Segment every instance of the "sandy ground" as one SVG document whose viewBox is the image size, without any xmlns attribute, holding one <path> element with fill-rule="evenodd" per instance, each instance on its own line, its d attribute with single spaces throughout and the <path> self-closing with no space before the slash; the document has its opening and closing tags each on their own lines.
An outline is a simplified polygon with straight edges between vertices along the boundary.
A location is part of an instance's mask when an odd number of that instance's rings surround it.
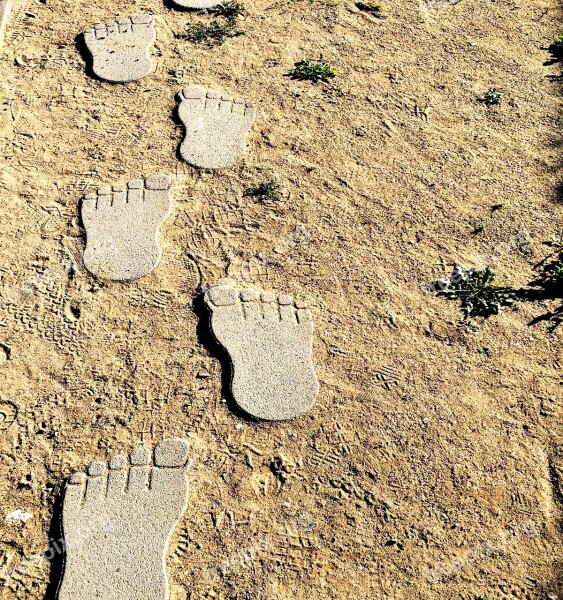
<svg viewBox="0 0 563 600">
<path fill-rule="evenodd" d="M 561 89 L 546 76 L 559 73 L 557 66 L 545 67 L 546 47 L 562 32 L 558 0 L 428 2 L 401 0 L 383 3 L 384 20 L 359 11 L 353 2 L 248 2 L 243 35 L 212 49 L 175 38 L 189 24 L 210 18 L 174 10 L 160 1 L 38 0 L 13 16 L 0 59 L 0 198 L 1 204 L 0 411 L 0 598 L 51 599 L 59 566 L 35 558 L 49 546 L 61 486 L 67 475 L 91 462 L 170 435 L 189 436 L 194 449 L 190 507 L 172 543 L 168 564 L 174 599 L 446 599 L 561 598 L 561 512 L 563 496 L 562 331 L 528 323 L 552 304 L 523 304 L 468 331 L 459 325 L 459 307 L 425 292 L 426 283 L 448 274 L 454 263 L 481 268 L 490 263 L 503 282 L 521 286 L 532 278 L 532 268 L 547 252 L 542 242 L 561 232 Z M 307 416 L 282 424 L 249 422 L 224 401 L 223 366 L 211 346 L 199 291 L 226 278 L 237 285 L 289 293 L 312 304 L 316 326 L 314 349 L 321 390 L 317 404 Z M 163 261 L 149 276 L 129 284 L 101 283 L 79 263 L 85 237 L 76 213 L 80 196 L 99 187 L 158 172 L 174 175 L 175 211 L 163 228 Z M 187 84 L 200 84 L 253 100 L 259 111 L 246 154 L 233 169 L 201 173 L 177 160 L 183 130 L 174 117 L 175 93 Z M 89 78 L 74 39 L 88 26 L 141 11 L 157 15 L 156 73 L 138 82 L 116 86 Z M 339 75 L 328 84 L 293 81 L 284 76 L 296 60 L 322 58 L 337 68 Z M 281 202 L 265 206 L 242 192 L 275 175 L 286 192 Z M 504 93 L 500 107 L 486 107 L 476 99 L 492 86 Z M 2 517 L 18 508 L 34 515 L 23 527 L 8 524 Z"/>
</svg>

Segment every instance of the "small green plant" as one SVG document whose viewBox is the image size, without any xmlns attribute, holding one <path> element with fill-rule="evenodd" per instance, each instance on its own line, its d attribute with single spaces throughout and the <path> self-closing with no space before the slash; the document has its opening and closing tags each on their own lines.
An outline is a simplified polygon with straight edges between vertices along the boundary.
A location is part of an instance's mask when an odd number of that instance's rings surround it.
<svg viewBox="0 0 563 600">
<path fill-rule="evenodd" d="M 554 250 L 534 267 L 537 277 L 522 288 L 501 287 L 495 284 L 495 274 L 488 268 L 481 272 L 473 269 L 467 270 L 457 266 L 448 279 L 443 279 L 433 282 L 430 287 L 431 291 L 452 300 L 460 300 L 464 317 L 463 322 L 475 331 L 474 323 L 470 321 L 470 317 L 481 316 L 486 318 L 499 313 L 505 306 L 509 306 L 516 302 L 557 302 L 553 308 L 541 315 L 536 316 L 529 324 L 533 325 L 545 320 L 550 323 L 548 331 L 553 332 L 563 321 L 563 240 L 556 236 L 544 244 Z"/>
<path fill-rule="evenodd" d="M 210 24 L 199 23 L 187 28 L 186 33 L 178 35 L 178 38 L 187 40 L 197 44 L 203 43 L 210 47 L 219 46 L 223 44 L 227 38 L 237 37 L 244 34 L 244 32 L 237 30 L 233 24 L 229 23 L 221 23 L 214 19 Z"/>
<path fill-rule="evenodd" d="M 558 283 L 563 283 L 563 259 L 559 259 L 553 266 L 551 270 L 551 277 L 555 279 Z"/>
<path fill-rule="evenodd" d="M 488 106 L 497 105 L 501 104 L 502 93 L 494 88 L 490 88 L 483 96 L 478 99 Z"/>
<path fill-rule="evenodd" d="M 495 285 L 495 275 L 488 267 L 483 271 L 472 269 L 467 270 L 457 265 L 448 279 L 438 281 L 433 284 L 433 290 L 440 295 L 452 300 L 460 300 L 465 321 L 478 316 L 486 318 L 500 313 L 504 307 L 512 305 L 517 299 L 517 292 L 512 288 Z"/>
<path fill-rule="evenodd" d="M 360 1 L 355 4 L 358 9 L 364 12 L 369 13 L 381 19 L 382 15 L 382 9 L 380 5 L 370 0 L 366 0 L 365 2 Z"/>
<path fill-rule="evenodd" d="M 228 21 L 234 23 L 238 18 L 246 15 L 246 10 L 243 4 L 240 3 L 235 0 L 229 1 L 219 5 L 214 9 L 215 15 L 222 17 Z"/>
<path fill-rule="evenodd" d="M 244 193 L 244 196 L 254 197 L 263 204 L 274 202 L 279 202 L 281 199 L 281 192 L 279 184 L 274 180 L 270 180 L 253 187 L 248 188 Z"/>
<path fill-rule="evenodd" d="M 210 47 L 219 46 L 223 44 L 226 39 L 244 35 L 244 31 L 237 29 L 237 19 L 246 13 L 244 6 L 236 1 L 230 1 L 219 5 L 213 12 L 221 19 L 214 19 L 209 24 L 201 23 L 197 23 L 186 28 L 186 32 L 181 34 L 176 35 L 176 39 L 184 39 L 192 42 L 196 44 L 205 44 Z"/>
<path fill-rule="evenodd" d="M 321 81 L 325 82 L 337 75 L 337 70 L 325 63 L 317 63 L 307 60 L 303 60 L 294 64 L 294 67 L 287 75 L 293 79 L 302 80 L 307 80 L 315 82 Z"/>
</svg>

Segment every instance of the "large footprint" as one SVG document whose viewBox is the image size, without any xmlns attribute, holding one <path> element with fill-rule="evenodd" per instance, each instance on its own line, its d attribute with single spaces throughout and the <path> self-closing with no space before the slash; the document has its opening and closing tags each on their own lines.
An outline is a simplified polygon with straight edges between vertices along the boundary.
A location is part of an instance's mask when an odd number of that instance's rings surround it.
<svg viewBox="0 0 563 600">
<path fill-rule="evenodd" d="M 214 336 L 229 354 L 234 372 L 231 386 L 234 399 L 243 410 L 256 418 L 276 421 L 290 419 L 302 414 L 311 408 L 318 394 L 319 386 L 314 369 L 312 353 L 313 324 L 311 314 L 305 303 L 299 302 L 294 303 L 290 296 L 282 295 L 277 297 L 272 293 L 247 290 L 241 293 L 229 286 L 214 286 L 205 293 L 205 302 L 211 313 L 211 325 Z"/>
<path fill-rule="evenodd" d="M 137 279 L 148 273 L 158 265 L 162 254 L 158 242 L 159 228 L 169 214 L 172 202 L 170 194 L 172 179 L 165 175 L 156 175 L 143 180 L 133 180 L 126 185 L 116 185 L 111 188 L 103 188 L 92 194 L 87 195 L 82 202 L 81 214 L 87 237 L 87 242 L 84 254 L 84 264 L 89 271 L 100 278 L 122 281 L 127 281 Z"/>
<path fill-rule="evenodd" d="M 187 507 L 188 489 L 187 471 L 189 466 L 188 454 L 189 446 L 185 440 L 176 438 L 163 441 L 153 450 L 142 448 L 135 449 L 129 457 L 117 456 L 106 462 L 94 462 L 88 467 L 87 472 L 74 475 L 66 485 L 62 515 L 65 546 L 65 560 L 63 578 L 59 589 L 58 600 L 123 600 L 127 599 L 168 600 L 170 595 L 165 565 L 165 559 L 171 534 Z"/>
<path fill-rule="evenodd" d="M 150 46 L 156 38 L 156 32 L 153 22 L 153 16 L 149 14 L 142 14 L 126 18 L 121 18 L 113 22 L 102 24 L 98 24 L 84 32 L 84 39 L 93 59 L 92 69 L 98 77 L 113 82 L 128 82 L 140 79 L 151 73 L 154 68 L 149 52 Z"/>
<path fill-rule="evenodd" d="M 180 103 L 178 109 L 178 114 L 186 129 L 185 137 L 180 146 L 180 154 L 185 161 L 194 166 L 213 169 L 223 168 L 232 165 L 236 159 L 244 150 L 247 136 L 255 119 L 255 108 L 240 98 L 234 100 L 217 92 L 207 91 L 203 87 L 193 86 L 184 89 L 179 95 Z"/>
</svg>

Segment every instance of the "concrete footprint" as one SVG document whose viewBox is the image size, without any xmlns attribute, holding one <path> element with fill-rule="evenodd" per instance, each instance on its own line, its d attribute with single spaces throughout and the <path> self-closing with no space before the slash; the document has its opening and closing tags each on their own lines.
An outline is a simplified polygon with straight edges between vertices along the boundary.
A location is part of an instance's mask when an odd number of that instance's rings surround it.
<svg viewBox="0 0 563 600">
<path fill-rule="evenodd" d="M 311 408 L 315 401 L 319 388 L 312 357 L 313 322 L 311 314 L 305 303 L 295 301 L 289 296 L 251 290 L 240 292 L 228 285 L 211 287 L 205 294 L 204 300 L 211 313 L 211 326 L 214 336 L 229 354 L 233 370 L 231 388 L 234 399 L 244 411 L 258 419 L 278 421 L 297 417 Z"/>
<path fill-rule="evenodd" d="M 170 192 L 172 185 L 171 177 L 164 175 L 155 175 L 144 180 L 132 180 L 126 185 L 118 185 L 100 189 L 95 193 L 89 194 L 82 200 L 81 215 L 86 232 L 87 241 L 84 253 L 84 264 L 90 272 L 100 278 L 121 281 L 128 281 L 140 278 L 154 269 L 160 261 L 162 253 L 158 241 L 159 229 L 169 214 L 172 202 Z"/>
<path fill-rule="evenodd" d="M 245 148 L 247 137 L 255 118 L 255 108 L 241 98 L 234 99 L 198 86 L 193 86 L 183 89 L 179 96 L 178 114 L 185 127 L 185 137 L 180 146 L 180 153 L 183 159 L 193 166 L 214 169 L 224 168 L 233 164 Z"/>
<path fill-rule="evenodd" d="M 141 14 L 135 16 L 117 19 L 116 21 L 104 24 L 97 24 L 84 32 L 84 40 L 93 60 L 92 69 L 97 76 L 108 81 L 122 83 L 140 79 L 148 75 L 155 69 L 149 53 L 150 46 L 156 40 L 156 32 L 153 21 L 153 16 L 149 14 Z"/>
<path fill-rule="evenodd" d="M 170 596 L 165 559 L 171 535 L 187 506 L 188 492 L 189 444 L 184 440 L 176 438 L 163 441 L 154 449 L 138 448 L 128 456 L 117 456 L 108 461 L 93 462 L 85 473 L 74 474 L 65 487 L 62 520 L 65 545 L 65 558 L 63 576 L 58 593 L 58 600 L 122 600 L 126 599 L 167 600 Z"/>
</svg>

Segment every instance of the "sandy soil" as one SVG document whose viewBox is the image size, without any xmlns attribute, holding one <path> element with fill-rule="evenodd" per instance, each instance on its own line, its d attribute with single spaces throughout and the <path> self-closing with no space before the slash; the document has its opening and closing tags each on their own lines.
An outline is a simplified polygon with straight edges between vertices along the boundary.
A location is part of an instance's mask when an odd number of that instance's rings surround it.
<svg viewBox="0 0 563 600">
<path fill-rule="evenodd" d="M 175 38 L 189 24 L 210 19 L 164 6 L 162 1 L 38 0 L 13 16 L 0 59 L 0 284 L 0 411 L 0 598 L 51 599 L 61 561 L 35 560 L 49 545 L 63 479 L 95 459 L 123 453 L 139 442 L 155 443 L 165 435 L 187 435 L 194 448 L 190 506 L 168 558 L 173 598 L 267 599 L 561 598 L 561 513 L 563 496 L 562 331 L 528 323 L 552 305 L 523 304 L 468 331 L 459 325 L 459 307 L 424 291 L 427 283 L 448 273 L 454 263 L 482 268 L 490 262 L 502 281 L 521 286 L 531 279 L 532 268 L 547 252 L 542 242 L 561 231 L 561 89 L 546 76 L 559 73 L 557 66 L 545 67 L 546 47 L 562 32 L 558 0 L 463 0 L 457 2 L 385 1 L 382 20 L 361 12 L 353 2 L 248 2 L 243 35 L 212 49 Z M 223 366 L 210 342 L 200 295 L 203 286 L 227 279 L 234 284 L 290 293 L 311 303 L 316 324 L 315 357 L 321 388 L 318 403 L 306 417 L 282 424 L 251 423 L 224 401 Z M 83 193 L 158 171 L 174 175 L 176 209 L 163 228 L 163 261 L 149 276 L 129 284 L 101 283 L 79 263 L 85 240 L 76 208 Z M 246 156 L 234 168 L 215 173 L 194 170 L 176 158 L 183 131 L 174 116 L 175 92 L 189 84 L 200 84 L 253 100 L 259 109 Z M 156 72 L 140 82 L 117 86 L 90 78 L 74 41 L 87 26 L 146 10 L 157 15 Z M 284 76 L 297 60 L 323 58 L 339 70 L 329 84 L 293 81 Z M 242 192 L 275 175 L 287 193 L 281 202 L 265 206 Z M 476 99 L 492 86 L 504 93 L 500 107 L 486 107 Z M 34 515 L 23 527 L 8 524 L 3 517 L 17 508 Z"/>
</svg>

